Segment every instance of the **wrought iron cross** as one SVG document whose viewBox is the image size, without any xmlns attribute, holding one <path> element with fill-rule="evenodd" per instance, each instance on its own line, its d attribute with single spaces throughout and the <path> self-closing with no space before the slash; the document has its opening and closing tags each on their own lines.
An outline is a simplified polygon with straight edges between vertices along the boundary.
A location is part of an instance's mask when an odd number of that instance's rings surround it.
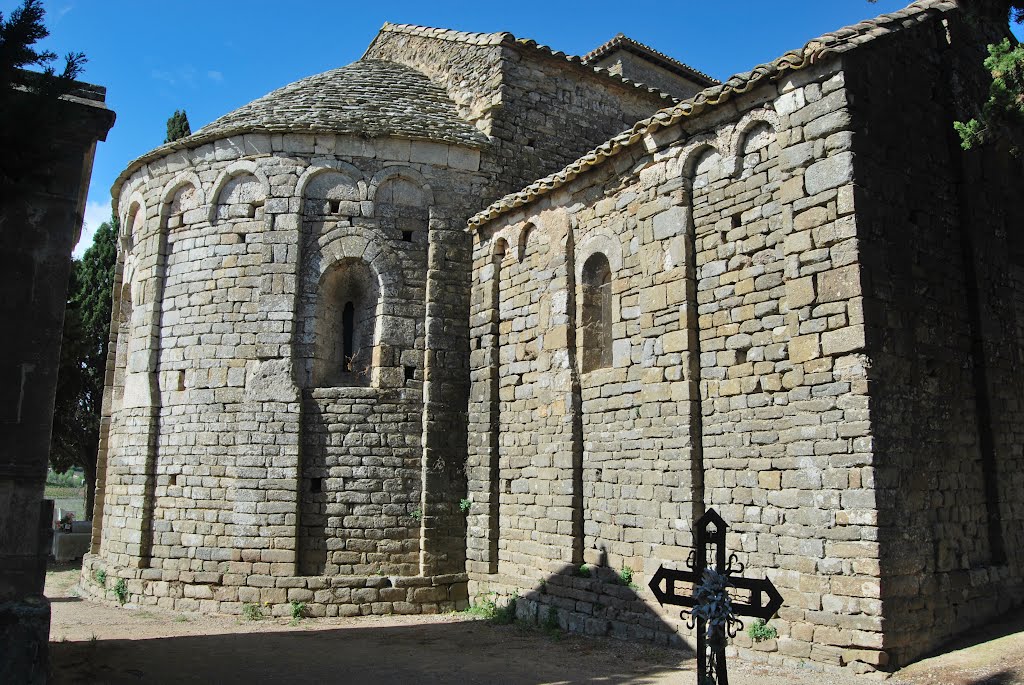
<svg viewBox="0 0 1024 685">
<path fill-rule="evenodd" d="M 727 526 L 715 509 L 709 509 L 696 523 L 694 533 L 694 549 L 690 552 L 687 562 L 688 570 L 676 570 L 660 567 L 649 583 L 650 588 L 661 605 L 667 604 L 686 607 L 681 613 L 691 629 L 696 625 L 698 636 L 698 685 L 728 685 L 725 657 L 726 634 L 735 638 L 737 626 L 742 627 L 742 622 L 733 616 L 747 616 L 769 620 L 782 605 L 782 596 L 768 579 L 751 579 L 740 576 L 744 567 L 733 553 L 726 558 L 725 535 Z M 698 604 L 696 589 L 703 582 L 706 569 L 712 569 L 726 578 L 729 587 L 750 592 L 746 601 L 730 595 L 731 612 L 726 623 L 714 626 L 709 636 L 704 619 L 689 611 Z M 676 595 L 676 583 L 690 583 L 695 589 L 688 595 Z M 708 565 L 709 547 L 713 547 L 714 567 Z"/>
</svg>

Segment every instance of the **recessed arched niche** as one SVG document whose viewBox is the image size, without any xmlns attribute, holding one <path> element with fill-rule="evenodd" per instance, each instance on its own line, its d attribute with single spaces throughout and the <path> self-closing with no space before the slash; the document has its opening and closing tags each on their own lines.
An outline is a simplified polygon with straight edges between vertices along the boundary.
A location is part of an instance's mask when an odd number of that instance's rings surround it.
<svg viewBox="0 0 1024 685">
<path fill-rule="evenodd" d="M 423 235 L 428 227 L 430 195 L 420 182 L 403 174 L 395 174 L 384 180 L 376 187 L 374 198 L 374 210 L 378 225 L 389 237 L 407 242 L 414 242 L 417 235 Z"/>
<path fill-rule="evenodd" d="M 265 190 L 263 184 L 253 173 L 241 173 L 230 178 L 225 182 L 218 195 L 216 203 L 216 219 L 255 218 L 263 206 L 265 198 Z"/>
<path fill-rule="evenodd" d="M 360 215 L 360 193 L 357 183 L 346 174 L 334 170 L 320 173 L 310 180 L 305 190 L 303 212 L 308 219 L 329 219 L 333 217 L 351 217 Z"/>
<path fill-rule="evenodd" d="M 380 295 L 379 281 L 371 266 L 361 259 L 347 258 L 334 263 L 322 276 L 318 292 L 314 328 L 313 385 L 317 387 L 370 386 L 373 378 L 374 347 L 377 341 Z"/>
</svg>

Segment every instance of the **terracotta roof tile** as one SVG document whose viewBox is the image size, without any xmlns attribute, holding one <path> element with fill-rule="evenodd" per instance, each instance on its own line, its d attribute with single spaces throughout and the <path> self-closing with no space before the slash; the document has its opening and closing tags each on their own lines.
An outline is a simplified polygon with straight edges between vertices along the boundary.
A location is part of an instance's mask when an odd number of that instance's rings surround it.
<svg viewBox="0 0 1024 685">
<path fill-rule="evenodd" d="M 916 25 L 934 16 L 957 8 L 955 0 L 917 0 L 901 10 L 845 27 L 812 40 L 802 48 L 788 52 L 771 62 L 760 65 L 748 72 L 730 77 L 724 83 L 707 88 L 691 98 L 660 111 L 607 141 L 561 170 L 535 182 L 521 190 L 501 198 L 471 218 L 468 223 L 471 231 L 503 214 L 525 205 L 571 181 L 582 173 L 641 141 L 645 135 L 673 125 L 688 117 L 695 116 L 729 100 L 734 95 L 747 92 L 764 82 L 778 79 L 788 72 L 804 68 L 830 56 L 850 50 L 883 35 Z"/>
</svg>

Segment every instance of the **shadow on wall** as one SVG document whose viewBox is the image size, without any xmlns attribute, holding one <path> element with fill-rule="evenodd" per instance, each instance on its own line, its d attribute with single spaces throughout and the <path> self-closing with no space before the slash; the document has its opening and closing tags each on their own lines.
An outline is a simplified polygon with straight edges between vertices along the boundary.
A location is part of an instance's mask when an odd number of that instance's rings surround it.
<svg viewBox="0 0 1024 685">
<path fill-rule="evenodd" d="M 327 630 L 284 629 L 278 632 L 191 635 L 138 640 L 99 640 L 51 643 L 52 683 L 100 682 L 105 683 L 192 683 L 338 682 L 387 684 L 482 683 L 653 683 L 686 669 L 684 676 L 692 677 L 692 662 L 679 652 L 618 645 L 603 648 L 590 642 L 551 639 L 540 632 L 479 621 L 453 619 L 447 622 L 367 627 L 366 623 Z"/>
<path fill-rule="evenodd" d="M 514 598 L 517 620 L 591 636 L 602 636 L 652 643 L 659 645 L 690 650 L 673 625 L 665 621 L 640 594 L 640 586 L 645 580 L 633 580 L 631 571 L 627 569 L 615 570 L 609 566 L 606 552 L 602 550 L 599 563 L 595 565 L 567 566 L 538 583 L 537 587 Z M 686 592 L 686 588 L 680 587 L 679 592 Z"/>
</svg>

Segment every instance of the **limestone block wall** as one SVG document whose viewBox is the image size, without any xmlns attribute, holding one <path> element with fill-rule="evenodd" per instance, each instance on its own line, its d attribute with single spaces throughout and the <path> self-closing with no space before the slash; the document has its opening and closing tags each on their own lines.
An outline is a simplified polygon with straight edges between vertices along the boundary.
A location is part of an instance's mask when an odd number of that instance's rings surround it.
<svg viewBox="0 0 1024 685">
<path fill-rule="evenodd" d="M 703 89 L 703 85 L 651 61 L 626 49 L 612 51 L 589 64 L 607 69 L 612 73 L 626 78 L 632 81 L 645 84 L 670 94 L 681 100 L 694 96 Z"/>
<path fill-rule="evenodd" d="M 868 670 L 885 664 L 862 295 L 853 189 L 853 143 L 843 65 L 833 59 L 654 135 L 533 203 L 481 226 L 475 234 L 472 327 L 469 482 L 472 500 L 468 549 L 471 592 L 520 593 L 522 612 L 543 617 L 549 609 L 570 629 L 670 641 L 690 638 L 672 610 L 661 610 L 645 586 L 659 563 L 682 568 L 692 541 L 688 525 L 705 506 L 714 506 L 731 525 L 728 544 L 752 575 L 768 575 L 786 598 L 778 619 L 779 639 L 754 646 L 741 634 L 734 647 L 771 661 Z M 638 590 L 613 583 L 623 566 L 632 569 Z M 571 577 L 583 561 L 596 567 L 592 578 Z M 609 290 L 602 290 L 601 269 L 610 271 Z"/>
<path fill-rule="evenodd" d="M 485 202 L 518 189 L 566 165 L 585 152 L 672 102 L 671 97 L 621 81 L 617 77 L 595 73 L 592 68 L 541 47 L 513 40 L 509 34 L 470 34 L 417 27 L 385 27 L 368 50 L 365 57 L 395 61 L 422 71 L 445 88 L 464 116 L 492 138 L 493 148 L 482 160 L 482 170 L 494 173 L 498 182 L 494 195 L 484 198 Z"/>
<path fill-rule="evenodd" d="M 880 41 L 851 58 L 849 86 L 854 95 L 853 122 L 857 160 L 855 199 L 864 257 L 865 313 L 871 330 L 873 427 L 883 600 L 888 625 L 884 648 L 899 665 L 935 648 L 955 634 L 1010 609 L 1024 600 L 1024 561 L 1022 557 L 1022 435 L 1021 298 L 1018 254 L 1013 250 L 1015 193 L 1020 191 L 1021 165 L 1000 148 L 964 155 L 951 123 L 987 96 L 987 77 L 980 69 L 985 40 L 972 41 L 973 28 L 953 21 L 948 28 L 929 24 L 902 35 L 899 41 Z"/>
<path fill-rule="evenodd" d="M 99 595 L 93 571 L 106 569 L 108 586 L 127 578 L 133 602 L 238 614 L 244 602 L 270 602 L 273 613 L 286 615 L 289 600 L 306 601 L 313 615 L 434 611 L 454 607 L 465 599 L 461 461 L 452 444 L 465 440 L 465 376 L 444 377 L 467 364 L 465 309 L 468 293 L 457 275 L 468 273 L 469 238 L 462 229 L 475 199 L 490 182 L 479 173 L 480 151 L 472 148 L 394 138 L 372 141 L 340 135 L 244 134 L 166 156 L 139 168 L 121 188 L 119 211 L 124 216 L 116 303 L 119 317 L 111 367 L 110 414 L 102 499 L 96 500 L 103 533 L 83 571 L 85 586 Z"/>
</svg>

